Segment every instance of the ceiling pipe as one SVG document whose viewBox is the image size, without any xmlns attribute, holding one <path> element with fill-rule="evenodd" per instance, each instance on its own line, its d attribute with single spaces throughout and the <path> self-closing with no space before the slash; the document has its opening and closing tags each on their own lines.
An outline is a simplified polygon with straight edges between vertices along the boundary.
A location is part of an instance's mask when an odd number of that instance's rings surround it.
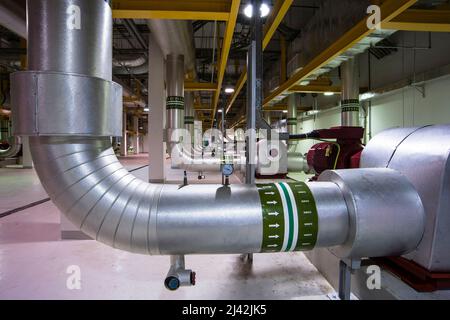
<svg viewBox="0 0 450 320">
<path fill-rule="evenodd" d="M 149 20 L 148 25 L 158 44 L 165 56 L 172 55 L 184 55 L 185 69 L 186 73 L 193 71 L 195 72 L 195 55 L 192 24 L 188 21 L 178 20 Z"/>
<path fill-rule="evenodd" d="M 424 215 L 420 197 L 408 181 L 394 170 L 376 169 L 341 171 L 330 171 L 317 183 L 280 183 L 257 185 L 189 185 L 185 186 L 150 184 L 135 177 L 122 167 L 112 150 L 110 136 L 121 132 L 120 120 L 123 113 L 114 111 L 117 106 L 121 107 L 121 93 L 111 81 L 111 57 L 112 13 L 108 3 L 102 0 L 28 0 L 30 62 L 29 67 L 32 71 L 15 73 L 12 78 L 12 93 L 14 129 L 17 133 L 30 135 L 30 147 L 36 170 L 45 189 L 56 206 L 77 226 L 92 238 L 119 249 L 146 254 L 197 254 L 302 251 L 320 247 L 332 247 L 338 256 L 349 258 L 385 256 L 404 254 L 416 248 L 422 236 Z M 66 11 L 72 5 L 79 6 L 85 25 L 77 31 L 69 29 L 66 23 Z M 69 46 L 77 49 L 51 59 L 47 58 L 51 52 L 60 53 Z M 46 91 L 46 86 L 36 86 L 36 80 L 51 85 L 55 90 Z M 114 115 L 115 123 L 111 124 L 103 117 Z M 64 124 L 56 134 L 50 131 L 60 123 Z M 88 90 L 89 86 L 99 84 L 98 90 Z M 34 116 L 35 110 L 39 117 L 30 123 L 29 118 Z M 66 112 L 56 113 L 57 108 L 66 108 Z M 91 111 L 78 113 L 81 101 L 83 110 Z M 270 238 L 276 232 L 278 239 Z M 58 124 L 53 120 L 60 115 Z M 74 92 L 78 93 L 75 105 Z"/>
<path fill-rule="evenodd" d="M 113 75 L 136 75 L 147 74 L 149 70 L 147 58 L 141 56 L 137 58 L 133 59 L 123 59 L 119 57 L 115 57 L 113 61 Z"/>
</svg>

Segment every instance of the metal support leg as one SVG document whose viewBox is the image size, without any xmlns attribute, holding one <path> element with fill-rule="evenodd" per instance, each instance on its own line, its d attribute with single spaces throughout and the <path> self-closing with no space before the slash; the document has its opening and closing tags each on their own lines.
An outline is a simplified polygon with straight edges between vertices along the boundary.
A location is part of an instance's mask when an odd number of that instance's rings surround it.
<svg viewBox="0 0 450 320">
<path fill-rule="evenodd" d="M 346 261 L 342 259 L 339 264 L 339 298 L 342 300 L 351 300 L 351 276 L 353 272 L 361 267 L 361 260 L 350 260 Z"/>
<path fill-rule="evenodd" d="M 185 255 L 175 255 L 170 257 L 170 261 L 171 265 L 165 280 L 164 283 L 166 288 L 172 291 L 177 290 L 181 286 L 195 286 L 195 273 L 191 270 L 187 270 L 185 267 Z"/>
</svg>

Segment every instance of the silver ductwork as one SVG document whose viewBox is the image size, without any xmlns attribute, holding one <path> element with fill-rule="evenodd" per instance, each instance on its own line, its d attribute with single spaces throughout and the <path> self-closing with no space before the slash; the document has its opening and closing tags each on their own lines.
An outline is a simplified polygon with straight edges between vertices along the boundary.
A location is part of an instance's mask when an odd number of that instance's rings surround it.
<svg viewBox="0 0 450 320">
<path fill-rule="evenodd" d="M 146 58 L 142 56 L 140 56 L 134 59 L 121 59 L 120 57 L 116 57 L 113 61 L 113 74 L 126 75 L 132 74 L 133 75 L 137 75 L 144 74 L 148 73 L 149 69 L 148 62 Z"/>
<path fill-rule="evenodd" d="M 193 41 L 193 30 L 192 25 L 189 21 L 177 20 L 149 20 L 148 24 L 150 29 L 163 53 L 165 56 L 172 55 L 183 55 L 186 71 L 195 71 L 195 53 Z"/>
<path fill-rule="evenodd" d="M 108 3 L 102 0 L 28 0 L 28 15 L 30 19 L 29 60 L 30 72 L 18 73 L 13 77 L 12 104 L 17 111 L 19 105 L 22 112 L 14 113 L 15 130 L 23 130 L 30 135 L 31 151 L 36 170 L 44 187 L 55 205 L 77 226 L 92 238 L 119 249 L 145 254 L 168 254 L 172 255 L 218 253 L 278 252 L 310 250 L 316 247 L 331 247 L 342 257 L 357 258 L 365 256 L 398 255 L 413 251 L 417 246 L 423 234 L 423 209 L 419 196 L 407 179 L 392 169 L 371 169 L 329 172 L 321 178 L 321 183 L 278 183 L 258 185 L 189 185 L 185 186 L 150 184 L 135 177 L 122 167 L 112 150 L 109 130 L 117 126 L 104 126 L 105 114 L 110 112 L 107 99 L 97 99 L 95 106 L 86 99 L 80 99 L 91 108 L 102 110 L 102 114 L 86 112 L 75 116 L 68 111 L 80 107 L 78 99 L 68 100 L 63 104 L 51 104 L 45 110 L 73 120 L 72 128 L 55 133 L 47 132 L 43 133 L 27 127 L 27 117 L 36 112 L 36 102 L 54 92 L 35 90 L 22 86 L 21 78 L 55 74 L 61 77 L 60 86 L 54 88 L 67 94 L 74 89 L 82 97 L 94 78 L 104 83 L 99 94 L 105 97 L 111 95 L 111 49 L 112 13 Z M 74 5 L 78 6 L 83 17 L 82 29 L 71 30 L 65 22 L 68 8 Z M 94 118 L 99 129 L 85 128 L 87 118 Z M 46 114 L 37 114 L 42 128 L 47 128 Z M 83 77 L 85 81 L 72 81 L 73 74 Z M 121 111 L 114 121 L 120 123 Z"/>
</svg>

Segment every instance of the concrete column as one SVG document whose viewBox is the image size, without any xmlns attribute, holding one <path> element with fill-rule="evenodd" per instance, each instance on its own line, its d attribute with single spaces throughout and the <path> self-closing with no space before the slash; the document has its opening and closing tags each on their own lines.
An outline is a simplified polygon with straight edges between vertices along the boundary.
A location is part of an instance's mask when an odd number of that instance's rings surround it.
<svg viewBox="0 0 450 320">
<path fill-rule="evenodd" d="M 341 105 L 342 109 L 341 120 L 341 125 L 348 127 L 359 127 L 360 125 L 359 117 L 360 113 L 359 88 L 359 61 L 355 58 L 351 58 L 343 63 L 341 67 L 342 79 L 342 100 Z"/>
<path fill-rule="evenodd" d="M 140 145 L 139 126 L 139 117 L 135 116 L 133 118 L 133 125 L 135 134 L 133 140 L 133 145 L 135 154 L 139 154 L 141 153 L 140 149 Z"/>
<path fill-rule="evenodd" d="M 121 156 L 127 156 L 128 154 L 128 143 L 127 124 L 127 115 L 125 111 L 123 114 L 123 122 L 122 135 L 120 152 Z"/>
<path fill-rule="evenodd" d="M 165 161 L 166 147 L 164 141 L 165 113 L 165 91 L 163 78 L 165 78 L 164 65 L 164 56 L 160 48 L 154 38 L 152 34 L 150 34 L 149 43 L 149 71 L 149 94 L 148 98 L 149 102 L 149 120 L 148 124 L 149 140 L 149 181 L 155 183 L 160 183 L 165 181 L 164 163 Z"/>
</svg>

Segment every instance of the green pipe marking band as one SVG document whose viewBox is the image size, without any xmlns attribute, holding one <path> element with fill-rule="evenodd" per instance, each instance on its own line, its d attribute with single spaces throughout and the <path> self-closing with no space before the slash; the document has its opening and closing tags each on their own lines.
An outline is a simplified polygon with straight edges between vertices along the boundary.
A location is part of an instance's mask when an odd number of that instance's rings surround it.
<svg viewBox="0 0 450 320">
<path fill-rule="evenodd" d="M 185 116 L 184 120 L 184 124 L 194 124 L 194 117 L 190 116 Z"/>
<path fill-rule="evenodd" d="M 184 110 L 184 97 L 174 96 L 170 96 L 167 98 L 166 105 L 166 109 L 168 110 L 172 110 L 176 109 L 180 110 Z"/>
<path fill-rule="evenodd" d="M 360 101 L 357 99 L 351 99 L 347 100 L 343 100 L 341 103 L 341 107 L 342 113 L 349 112 L 359 112 L 360 110 Z"/>
<path fill-rule="evenodd" d="M 262 184 L 257 186 L 261 202 L 263 218 L 263 238 L 261 252 L 276 252 L 303 251 L 312 250 L 317 242 L 318 228 L 318 216 L 315 201 L 310 189 L 305 183 L 300 182 L 290 183 Z"/>
<path fill-rule="evenodd" d="M 297 125 L 297 118 L 287 118 L 287 125 Z"/>
</svg>

